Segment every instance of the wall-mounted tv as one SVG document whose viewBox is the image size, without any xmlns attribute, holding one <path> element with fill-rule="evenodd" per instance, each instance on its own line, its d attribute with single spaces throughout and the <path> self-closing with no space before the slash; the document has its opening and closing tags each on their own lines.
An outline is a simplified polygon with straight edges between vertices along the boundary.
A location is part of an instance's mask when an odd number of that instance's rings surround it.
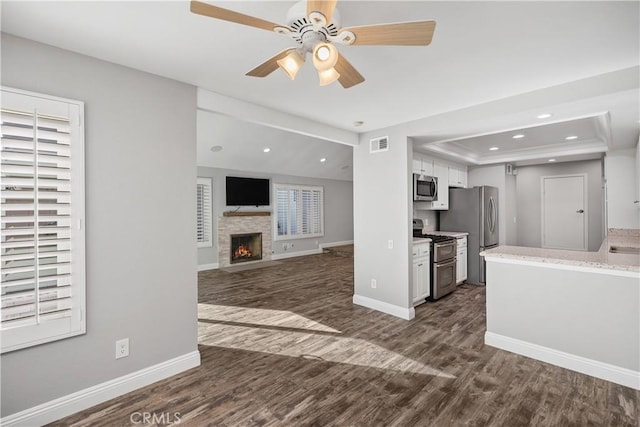
<svg viewBox="0 0 640 427">
<path fill-rule="evenodd" d="M 270 183 L 269 179 L 264 179 L 226 176 L 226 206 L 266 206 L 270 205 Z"/>
</svg>

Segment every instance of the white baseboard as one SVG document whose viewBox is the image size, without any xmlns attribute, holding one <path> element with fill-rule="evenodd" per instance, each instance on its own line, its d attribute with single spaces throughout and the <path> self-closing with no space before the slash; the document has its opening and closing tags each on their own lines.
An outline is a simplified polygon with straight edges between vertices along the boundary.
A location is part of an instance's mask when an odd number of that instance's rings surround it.
<svg viewBox="0 0 640 427">
<path fill-rule="evenodd" d="M 353 240 L 349 240 L 347 241 L 331 242 L 318 244 L 321 250 L 325 248 L 332 247 L 348 245 L 352 244 L 355 242 Z"/>
<path fill-rule="evenodd" d="M 367 297 L 354 294 L 353 299 L 354 304 L 362 306 L 407 320 L 412 320 L 415 316 L 415 311 L 414 307 L 407 308 L 387 303 Z"/>
<path fill-rule="evenodd" d="M 14 426 L 36 426 L 47 424 L 127 393 L 200 365 L 200 355 L 197 350 L 186 354 L 123 376 L 42 404 L 2 418 L 0 424 L 5 427 Z"/>
<path fill-rule="evenodd" d="M 311 250 L 299 251 L 282 253 L 280 254 L 272 254 L 271 257 L 272 260 L 277 260 L 296 257 L 311 255 L 323 253 L 321 249 L 313 249 Z"/>
<path fill-rule="evenodd" d="M 198 265 L 198 272 L 203 271 L 211 270 L 220 268 L 219 267 L 219 263 L 212 263 L 210 264 L 206 264 Z"/>
<path fill-rule="evenodd" d="M 638 390 L 640 390 L 640 372 L 594 360 L 531 343 L 508 337 L 490 332 L 485 332 L 485 344 L 568 369 L 628 387 Z"/>
</svg>

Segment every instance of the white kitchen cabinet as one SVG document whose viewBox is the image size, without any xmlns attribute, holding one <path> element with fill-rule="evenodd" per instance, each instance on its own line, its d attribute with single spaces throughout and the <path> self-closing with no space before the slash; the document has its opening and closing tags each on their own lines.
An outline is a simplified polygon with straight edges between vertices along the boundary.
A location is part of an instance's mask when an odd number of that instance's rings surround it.
<svg viewBox="0 0 640 427">
<path fill-rule="evenodd" d="M 434 162 L 434 169 L 435 175 L 438 179 L 438 192 L 436 201 L 431 202 L 431 208 L 435 210 L 447 210 L 449 205 L 449 170 L 448 165 L 438 162 Z"/>
<path fill-rule="evenodd" d="M 460 284 L 467 279 L 467 237 L 466 236 L 457 239 L 457 252 L 456 275 L 456 283 Z"/>
<path fill-rule="evenodd" d="M 412 165 L 413 173 L 422 174 L 422 175 L 433 176 L 434 172 L 434 164 L 432 160 L 427 159 L 420 157 L 414 157 Z"/>
<path fill-rule="evenodd" d="M 466 168 L 459 166 L 449 165 L 449 187 L 459 187 L 466 188 L 467 186 L 468 176 Z"/>
<path fill-rule="evenodd" d="M 420 243 L 413 246 L 413 272 L 412 295 L 414 306 L 425 302 L 426 298 L 430 296 L 430 243 Z"/>
</svg>

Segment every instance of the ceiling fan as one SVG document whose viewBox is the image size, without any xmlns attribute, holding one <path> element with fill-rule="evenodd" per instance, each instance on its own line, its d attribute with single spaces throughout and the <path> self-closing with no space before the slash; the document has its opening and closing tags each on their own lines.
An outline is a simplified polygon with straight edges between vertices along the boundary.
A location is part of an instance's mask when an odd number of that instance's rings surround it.
<svg viewBox="0 0 640 427">
<path fill-rule="evenodd" d="M 289 37 L 298 43 L 297 47 L 285 49 L 250 71 L 246 75 L 256 77 L 265 77 L 280 67 L 292 81 L 304 63 L 307 53 L 311 53 L 314 66 L 318 72 L 321 87 L 338 80 L 345 89 L 363 82 L 364 78 L 338 51 L 334 44 L 351 45 L 386 45 L 425 46 L 430 44 L 435 30 L 435 21 L 419 21 L 341 28 L 339 12 L 336 8 L 337 0 L 300 0 L 289 9 L 287 16 L 287 25 L 282 25 L 220 7 L 194 0 L 190 7 L 191 12 L 201 15 L 271 31 Z"/>
</svg>

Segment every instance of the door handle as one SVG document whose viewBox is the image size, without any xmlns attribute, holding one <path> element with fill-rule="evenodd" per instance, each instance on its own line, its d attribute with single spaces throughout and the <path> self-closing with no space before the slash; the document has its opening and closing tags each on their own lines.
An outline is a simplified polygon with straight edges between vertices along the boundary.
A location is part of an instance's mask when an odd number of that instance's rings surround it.
<svg viewBox="0 0 640 427">
<path fill-rule="evenodd" d="M 576 213 L 580 213 L 580 214 L 584 213 L 584 210 L 582 209 L 578 210 L 577 209 Z"/>
</svg>

